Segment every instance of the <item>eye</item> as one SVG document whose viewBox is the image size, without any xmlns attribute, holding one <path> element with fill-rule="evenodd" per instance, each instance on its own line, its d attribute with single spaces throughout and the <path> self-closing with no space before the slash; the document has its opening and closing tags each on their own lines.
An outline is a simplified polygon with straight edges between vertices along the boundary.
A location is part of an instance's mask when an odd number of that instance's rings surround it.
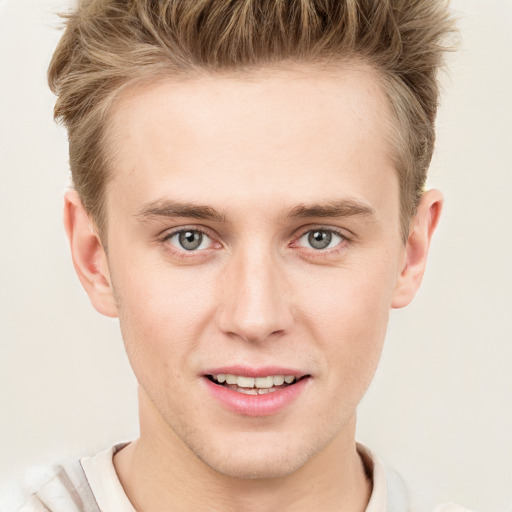
<svg viewBox="0 0 512 512">
<path fill-rule="evenodd" d="M 206 249 L 211 247 L 213 240 L 201 231 L 193 229 L 185 229 L 171 234 L 166 237 L 166 241 L 178 249 L 188 251 L 196 251 Z"/>
<path fill-rule="evenodd" d="M 332 248 L 336 246 L 344 240 L 344 237 L 334 231 L 326 229 L 315 229 L 307 232 L 298 239 L 298 244 L 299 246 L 312 248 L 316 250 L 323 250 Z"/>
</svg>

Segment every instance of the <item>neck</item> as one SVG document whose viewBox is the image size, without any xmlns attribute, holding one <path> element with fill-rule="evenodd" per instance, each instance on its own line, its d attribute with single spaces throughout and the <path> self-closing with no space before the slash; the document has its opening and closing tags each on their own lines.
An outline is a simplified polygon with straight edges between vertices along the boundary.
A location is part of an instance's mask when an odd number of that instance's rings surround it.
<svg viewBox="0 0 512 512">
<path fill-rule="evenodd" d="M 170 428 L 157 428 L 160 421 L 151 415 L 141 414 L 141 437 L 116 454 L 114 464 L 123 488 L 136 510 L 172 510 L 183 512 L 206 510 L 211 512 L 252 511 L 265 512 L 269 511 L 294 512 L 309 510 L 364 512 L 371 493 L 371 484 L 368 480 L 361 460 L 356 450 L 355 437 L 355 417 L 351 418 L 346 430 L 337 435 L 329 444 L 311 458 L 297 471 L 282 477 L 263 479 L 244 479 L 222 474 L 209 467 L 194 454 Z"/>
</svg>

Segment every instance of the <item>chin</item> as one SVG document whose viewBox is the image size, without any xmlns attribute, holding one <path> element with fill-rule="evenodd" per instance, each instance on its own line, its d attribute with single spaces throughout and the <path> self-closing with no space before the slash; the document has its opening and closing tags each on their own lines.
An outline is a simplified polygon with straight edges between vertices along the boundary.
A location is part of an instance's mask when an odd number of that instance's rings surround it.
<svg viewBox="0 0 512 512">
<path fill-rule="evenodd" d="M 272 479 L 285 477 L 293 473 L 302 467 L 307 462 L 308 456 L 301 460 L 296 456 L 293 461 L 290 457 L 280 457 L 277 461 L 275 455 L 267 458 L 257 457 L 252 457 L 251 463 L 245 463 L 240 460 L 208 460 L 202 459 L 210 468 L 219 473 L 229 477 L 246 480 L 267 479 Z"/>
<path fill-rule="evenodd" d="M 285 442 L 277 443 L 265 442 L 261 439 L 251 439 L 244 443 L 232 443 L 227 447 L 211 449 L 204 453 L 195 453 L 200 460 L 216 472 L 232 478 L 243 479 L 271 479 L 285 477 L 299 470 L 317 451 L 310 447 L 309 451 L 299 446 L 293 446 Z"/>
</svg>

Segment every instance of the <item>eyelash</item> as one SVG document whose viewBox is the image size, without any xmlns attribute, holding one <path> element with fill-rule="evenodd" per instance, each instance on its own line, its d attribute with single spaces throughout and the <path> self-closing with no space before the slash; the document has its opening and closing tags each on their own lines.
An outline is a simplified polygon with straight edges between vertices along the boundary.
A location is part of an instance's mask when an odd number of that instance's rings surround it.
<svg viewBox="0 0 512 512">
<path fill-rule="evenodd" d="M 289 247 L 303 249 L 308 252 L 308 257 L 323 258 L 338 252 L 350 244 L 352 240 L 346 233 L 332 227 L 314 226 L 303 230 L 293 237 L 293 241 L 289 243 Z M 199 226 L 185 226 L 173 231 L 164 233 L 158 240 L 161 245 L 174 256 L 180 259 L 196 258 L 200 255 L 205 256 L 213 249 L 211 248 L 188 251 L 184 248 L 181 250 L 174 247 L 169 241 L 175 236 L 180 233 L 188 231 L 197 232 L 209 237 L 215 245 L 215 239 L 209 231 Z M 332 248 L 324 249 L 316 249 L 295 245 L 301 238 L 307 234 L 316 231 L 321 231 L 333 234 L 341 238 L 340 242 Z M 216 242 L 219 248 L 223 246 L 218 242 Z"/>
<path fill-rule="evenodd" d="M 300 232 L 298 236 L 295 236 L 293 242 L 289 245 L 292 247 L 298 247 L 299 249 L 303 249 L 308 252 L 307 258 L 325 258 L 330 256 L 339 252 L 352 242 L 352 238 L 347 235 L 345 231 L 342 231 L 332 227 L 320 226 L 311 226 Z M 316 231 L 322 231 L 336 235 L 342 239 L 338 244 L 331 248 L 323 249 L 315 249 L 294 245 L 304 236 L 309 233 L 315 232 Z"/>
<path fill-rule="evenodd" d="M 165 250 L 171 253 L 175 257 L 181 259 L 196 258 L 200 255 L 205 256 L 205 253 L 209 253 L 212 248 L 210 248 L 199 250 L 194 250 L 188 251 L 185 249 L 180 250 L 173 246 L 170 242 L 171 239 L 178 234 L 188 231 L 196 232 L 208 237 L 215 245 L 215 239 L 209 231 L 199 226 L 184 226 L 169 232 L 165 232 L 158 240 L 161 245 L 164 246 Z M 217 245 L 221 246 L 221 244 L 217 242 Z"/>
</svg>

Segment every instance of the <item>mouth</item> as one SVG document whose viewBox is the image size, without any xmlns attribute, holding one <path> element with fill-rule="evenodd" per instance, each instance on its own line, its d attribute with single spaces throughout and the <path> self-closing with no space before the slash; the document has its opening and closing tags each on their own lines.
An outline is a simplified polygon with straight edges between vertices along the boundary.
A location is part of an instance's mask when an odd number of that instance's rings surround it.
<svg viewBox="0 0 512 512">
<path fill-rule="evenodd" d="M 253 368 L 231 366 L 231 368 L 222 368 L 212 369 L 203 374 L 203 380 L 210 395 L 219 406 L 240 416 L 259 417 L 272 416 L 288 409 L 302 396 L 306 395 L 306 389 L 310 387 L 312 376 L 289 368 L 271 367 L 257 369 Z"/>
<path fill-rule="evenodd" d="M 206 375 L 207 379 L 214 384 L 229 390 L 248 395 L 263 395 L 275 392 L 293 386 L 302 380 L 308 378 L 309 375 L 298 376 L 294 375 L 271 375 L 252 377 L 240 375 L 218 373 L 220 374 L 214 374 Z"/>
</svg>

